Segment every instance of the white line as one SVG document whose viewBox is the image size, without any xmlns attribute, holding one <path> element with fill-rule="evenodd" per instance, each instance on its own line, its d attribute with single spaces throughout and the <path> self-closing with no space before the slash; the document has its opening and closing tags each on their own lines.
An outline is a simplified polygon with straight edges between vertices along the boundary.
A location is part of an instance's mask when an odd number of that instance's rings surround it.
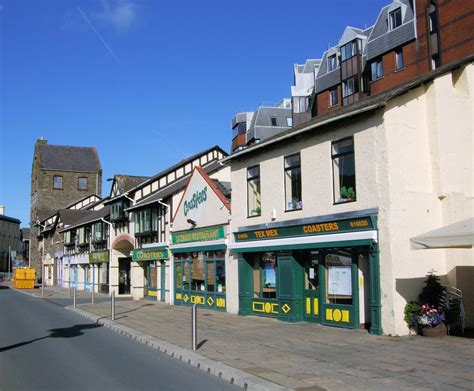
<svg viewBox="0 0 474 391">
<path fill-rule="evenodd" d="M 120 61 L 111 48 L 106 42 L 96 29 L 95 29 L 93 25 L 78 5 L 76 5 L 77 9 L 80 13 L 84 19 L 86 21 L 97 36 L 109 52 L 112 55 L 116 62 L 120 64 Z"/>
</svg>

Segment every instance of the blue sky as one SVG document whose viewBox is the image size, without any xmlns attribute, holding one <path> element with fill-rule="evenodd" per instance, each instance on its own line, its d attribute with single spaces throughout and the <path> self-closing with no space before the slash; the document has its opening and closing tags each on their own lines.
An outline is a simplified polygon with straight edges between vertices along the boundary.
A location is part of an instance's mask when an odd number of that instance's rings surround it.
<svg viewBox="0 0 474 391">
<path fill-rule="evenodd" d="M 0 204 L 6 205 L 6 215 L 22 219 L 22 226 L 29 225 L 30 179 L 34 142 L 42 136 L 51 144 L 93 146 L 98 150 L 104 174 L 103 194 L 107 195 L 111 189 L 105 179 L 117 173 L 135 175 L 151 175 L 186 157 L 216 144 L 228 150 L 231 142 L 231 118 L 236 112 L 253 108 L 261 102 L 276 102 L 290 95 L 294 63 L 302 63 L 308 58 L 319 58 L 328 46 L 336 44 L 346 25 L 363 28 L 374 23 L 381 7 L 391 0 L 284 1 L 280 0 L 100 0 L 80 1 L 58 0 L 0 0 Z"/>
</svg>

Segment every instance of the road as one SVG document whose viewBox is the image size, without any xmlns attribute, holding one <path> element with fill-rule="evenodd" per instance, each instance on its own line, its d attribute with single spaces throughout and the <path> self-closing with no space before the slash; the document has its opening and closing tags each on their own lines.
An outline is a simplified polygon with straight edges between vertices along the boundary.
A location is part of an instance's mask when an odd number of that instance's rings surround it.
<svg viewBox="0 0 474 391">
<path fill-rule="evenodd" d="M 222 380 L 167 356 L 142 344 L 121 336 L 95 323 L 90 322 L 55 303 L 32 297 L 0 285 L 0 390 L 169 390 L 238 390 L 239 388 Z"/>
</svg>

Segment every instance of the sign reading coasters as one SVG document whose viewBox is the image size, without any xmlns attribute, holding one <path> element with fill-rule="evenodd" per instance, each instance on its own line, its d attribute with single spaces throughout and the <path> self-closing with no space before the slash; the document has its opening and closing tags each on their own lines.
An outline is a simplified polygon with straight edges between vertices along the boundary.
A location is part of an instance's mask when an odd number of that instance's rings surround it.
<svg viewBox="0 0 474 391">
<path fill-rule="evenodd" d="M 94 264 L 101 263 L 105 263 L 109 262 L 109 252 L 107 251 L 101 251 L 97 252 L 91 252 L 89 255 L 89 263 Z"/>
<path fill-rule="evenodd" d="M 320 235 L 332 233 L 359 231 L 374 229 L 374 224 L 370 216 L 351 220 L 343 220 L 303 225 L 282 227 L 259 230 L 240 232 L 234 233 L 235 239 L 237 241 L 258 240 L 273 239 L 285 237 L 299 236 Z"/>
<path fill-rule="evenodd" d="M 172 243 L 177 244 L 193 242 L 214 240 L 221 239 L 225 238 L 224 226 L 195 230 L 172 234 Z"/>
<path fill-rule="evenodd" d="M 151 248 L 149 249 L 145 249 L 133 250 L 132 253 L 132 260 L 135 261 L 149 261 L 163 259 L 167 259 L 169 258 L 169 254 L 167 249 L 155 249 Z"/>
</svg>

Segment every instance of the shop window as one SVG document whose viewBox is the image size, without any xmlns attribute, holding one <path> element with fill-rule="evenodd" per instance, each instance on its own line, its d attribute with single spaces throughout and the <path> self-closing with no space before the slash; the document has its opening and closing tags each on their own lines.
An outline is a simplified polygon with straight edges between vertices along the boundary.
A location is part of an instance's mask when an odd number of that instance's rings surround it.
<svg viewBox="0 0 474 391">
<path fill-rule="evenodd" d="M 84 191 L 88 189 L 88 181 L 86 177 L 79 177 L 78 180 L 78 190 Z"/>
<path fill-rule="evenodd" d="M 302 209 L 302 194 L 301 171 L 300 155 L 301 154 L 297 153 L 284 158 L 284 166 L 285 188 L 285 203 L 286 211 L 298 210 Z"/>
<path fill-rule="evenodd" d="M 175 262 L 175 279 L 176 289 L 182 289 L 183 287 L 183 266 L 180 259 L 180 261 Z"/>
<path fill-rule="evenodd" d="M 265 252 L 255 256 L 253 268 L 254 297 L 259 298 L 276 298 L 276 273 L 277 261 L 275 252 Z"/>
<path fill-rule="evenodd" d="M 63 177 L 61 176 L 53 176 L 53 188 L 56 189 L 60 190 L 63 189 Z"/>
<path fill-rule="evenodd" d="M 216 261 L 215 263 L 216 277 L 217 293 L 225 293 L 226 291 L 226 280 L 225 265 L 225 261 L 223 260 L 221 261 Z"/>
<path fill-rule="evenodd" d="M 352 305 L 352 258 L 350 254 L 342 253 L 330 253 L 325 255 L 326 279 L 326 304 L 333 304 Z"/>
<path fill-rule="evenodd" d="M 214 292 L 215 290 L 215 263 L 212 261 L 208 262 L 206 262 L 207 271 L 206 290 L 209 292 Z"/>
<path fill-rule="evenodd" d="M 183 263 L 183 280 L 182 278 L 183 284 L 183 289 L 188 290 L 190 289 L 191 285 L 190 283 L 191 279 L 190 280 L 191 274 L 191 269 L 192 265 L 188 257 Z"/>
<path fill-rule="evenodd" d="M 398 8 L 393 11 L 389 13 L 389 22 L 390 30 L 392 30 L 402 25 L 402 17 L 401 8 Z"/>
<path fill-rule="evenodd" d="M 109 278 L 108 280 L 109 275 L 108 270 L 108 264 L 106 263 L 101 263 L 97 265 L 99 269 L 98 272 L 98 281 L 99 285 L 107 285 L 106 289 L 108 292 L 108 288 Z M 102 287 L 103 292 L 105 287 Z"/>
<path fill-rule="evenodd" d="M 401 47 L 399 50 L 397 50 L 395 54 L 396 70 L 401 70 L 403 67 L 404 69 L 404 60 L 403 51 Z"/>
<path fill-rule="evenodd" d="M 196 291 L 205 291 L 205 279 L 204 260 L 202 252 L 193 252 L 190 260 L 192 263 L 191 271 L 192 269 L 191 277 L 192 275 L 191 284 L 191 290 Z"/>
<path fill-rule="evenodd" d="M 353 137 L 340 140 L 332 143 L 333 178 L 334 186 L 334 203 L 340 203 L 354 201 L 356 200 L 355 162 L 354 159 Z"/>
<path fill-rule="evenodd" d="M 338 105 L 338 93 L 337 88 L 334 88 L 329 91 L 330 102 L 330 107 Z"/>
<path fill-rule="evenodd" d="M 157 289 L 158 278 L 157 267 L 156 261 L 151 261 L 148 265 L 148 278 L 147 282 L 148 288 L 155 289 Z"/>
<path fill-rule="evenodd" d="M 260 178 L 260 172 L 259 165 L 256 165 L 247 169 L 247 197 L 248 195 L 247 209 L 248 217 L 259 216 L 261 215 L 261 201 Z"/>
<path fill-rule="evenodd" d="M 373 81 L 383 77 L 384 76 L 383 69 L 383 63 L 382 59 L 378 59 L 371 63 L 371 80 Z"/>
</svg>

